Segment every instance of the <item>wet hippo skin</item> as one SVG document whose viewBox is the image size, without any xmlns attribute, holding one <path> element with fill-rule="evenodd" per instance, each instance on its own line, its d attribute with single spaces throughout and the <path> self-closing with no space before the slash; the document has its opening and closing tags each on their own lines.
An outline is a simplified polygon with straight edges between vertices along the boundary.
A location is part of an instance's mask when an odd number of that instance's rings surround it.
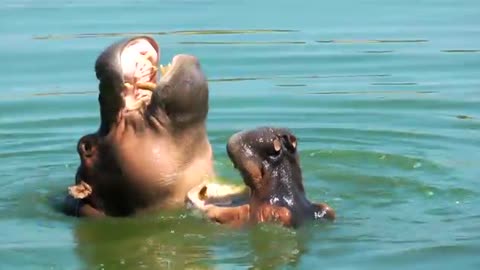
<svg viewBox="0 0 480 270">
<path fill-rule="evenodd" d="M 297 149 L 298 145 L 297 139 L 289 130 L 281 128 L 262 127 L 256 129 L 237 133 L 230 138 L 227 147 L 229 157 L 242 176 L 245 184 L 250 188 L 250 196 L 247 203 L 233 207 L 210 205 L 204 205 L 204 210 L 208 218 L 219 223 L 228 224 L 234 226 L 239 226 L 264 222 L 277 222 L 288 227 L 298 227 L 308 220 L 335 220 L 335 211 L 325 203 L 311 203 L 306 197 Z"/>
<path fill-rule="evenodd" d="M 76 186 L 65 199 L 64 211 L 69 215 L 84 216 L 128 216 L 159 209 L 183 206 L 185 196 L 187 191 L 214 176 L 211 146 L 207 137 L 205 123 L 208 111 L 208 87 L 206 79 L 199 62 L 193 55 L 176 55 L 172 60 L 172 65 L 162 71 L 166 72 L 157 82 L 157 68 L 160 56 L 159 45 L 149 37 L 140 36 L 119 41 L 102 52 L 96 61 L 95 70 L 99 83 L 100 127 L 97 132 L 83 136 L 78 142 L 77 148 L 80 159 L 80 165 L 76 174 Z"/>
</svg>

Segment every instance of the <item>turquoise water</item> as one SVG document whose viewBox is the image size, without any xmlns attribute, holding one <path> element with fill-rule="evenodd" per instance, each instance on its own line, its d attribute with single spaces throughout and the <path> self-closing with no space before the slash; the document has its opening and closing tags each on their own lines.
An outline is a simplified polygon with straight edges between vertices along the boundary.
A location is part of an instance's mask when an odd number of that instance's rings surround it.
<svg viewBox="0 0 480 270">
<path fill-rule="evenodd" d="M 183 0 L 160 1 L 62 0 L 42 1 L 2 0 L 0 4 L 0 86 L 0 255 L 0 269 L 163 269 L 167 268 L 236 269 L 254 268 L 345 269 L 480 269 L 480 187 L 478 183 L 480 152 L 480 2 L 476 0 L 425 0 L 257 1 Z M 210 80 L 210 109 L 208 128 L 215 155 L 216 168 L 220 175 L 240 184 L 241 179 L 230 164 L 224 149 L 228 137 L 236 131 L 262 125 L 290 127 L 298 138 L 308 197 L 314 201 L 326 201 L 335 208 L 339 217 L 334 224 L 310 226 L 297 231 L 266 225 L 247 230 L 232 230 L 210 224 L 187 212 L 168 212 L 156 217 L 91 221 L 69 218 L 55 211 L 48 200 L 72 183 L 78 160 L 75 148 L 78 137 L 98 128 L 97 84 L 93 70 L 95 58 L 106 46 L 122 37 L 147 32 L 161 44 L 164 65 L 174 54 L 187 53 L 198 56 Z"/>
</svg>

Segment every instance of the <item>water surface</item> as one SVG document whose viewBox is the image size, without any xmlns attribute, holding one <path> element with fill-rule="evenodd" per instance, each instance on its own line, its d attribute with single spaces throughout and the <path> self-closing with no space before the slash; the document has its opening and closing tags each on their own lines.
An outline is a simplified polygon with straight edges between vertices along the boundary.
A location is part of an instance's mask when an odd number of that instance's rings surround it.
<svg viewBox="0 0 480 270">
<path fill-rule="evenodd" d="M 480 244 L 480 188 L 478 184 L 480 152 L 480 3 L 476 0 L 444 0 L 236 1 L 205 0 L 135 1 L 118 0 L 48 1 L 4 0 L 0 2 L 0 86 L 0 232 L 0 269 L 93 269 L 188 268 L 243 269 L 247 268 L 354 269 L 478 269 Z M 71 184 L 79 161 L 75 150 L 77 139 L 98 127 L 97 83 L 93 71 L 94 60 L 106 46 L 123 37 L 138 34 L 151 34 L 161 45 L 163 63 L 179 52 L 193 54 L 199 58 L 210 81 L 210 109 L 208 131 L 215 153 L 216 167 L 220 175 L 237 183 L 241 181 L 225 154 L 225 143 L 233 132 L 261 125 L 287 126 L 298 136 L 307 193 L 311 200 L 329 202 L 337 211 L 339 218 L 334 224 L 316 225 L 295 231 L 267 225 L 248 230 L 234 231 L 210 224 L 187 212 L 171 212 L 150 218 L 95 221 L 82 221 L 61 215 L 50 206 L 49 198 Z"/>
</svg>

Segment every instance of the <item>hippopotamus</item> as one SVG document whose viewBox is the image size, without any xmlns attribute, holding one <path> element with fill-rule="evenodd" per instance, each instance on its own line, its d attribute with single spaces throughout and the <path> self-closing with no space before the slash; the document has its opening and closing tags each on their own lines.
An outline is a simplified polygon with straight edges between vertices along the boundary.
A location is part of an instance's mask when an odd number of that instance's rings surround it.
<svg viewBox="0 0 480 270">
<path fill-rule="evenodd" d="M 157 82 L 160 54 L 159 46 L 152 38 L 145 36 L 138 36 L 119 41 L 106 48 L 97 59 L 95 65 L 96 76 L 99 81 L 100 126 L 96 132 L 80 138 L 77 146 L 80 162 L 75 179 L 76 186 L 70 187 L 70 194 L 66 197 L 64 210 L 68 214 L 78 216 L 129 216 L 156 210 L 183 206 L 186 194 L 189 190 L 214 176 L 212 150 L 206 131 L 206 119 L 208 111 L 208 84 L 198 59 L 191 55 L 180 54 L 173 57 L 170 65 L 160 67 L 163 74 Z"/>
<path fill-rule="evenodd" d="M 260 127 L 255 129 L 242 131 L 231 136 L 227 144 L 228 155 L 233 164 L 239 171 L 250 194 L 242 202 L 240 193 L 246 194 L 245 192 L 235 191 L 228 187 L 216 184 L 207 184 L 196 188 L 189 192 L 187 200 L 191 207 L 198 209 L 209 219 L 222 224 L 227 224 L 234 227 L 265 222 L 274 222 L 289 227 L 297 228 L 309 220 L 326 221 L 333 221 L 336 216 L 335 211 L 325 203 L 312 203 L 307 199 L 303 183 L 302 174 L 298 152 L 298 141 L 291 131 L 284 128 Z"/>
</svg>

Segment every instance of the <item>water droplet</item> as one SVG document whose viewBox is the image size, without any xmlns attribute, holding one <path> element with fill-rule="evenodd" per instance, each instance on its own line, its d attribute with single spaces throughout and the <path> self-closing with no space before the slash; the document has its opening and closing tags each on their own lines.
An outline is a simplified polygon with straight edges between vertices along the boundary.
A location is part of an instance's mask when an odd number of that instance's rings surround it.
<svg viewBox="0 0 480 270">
<path fill-rule="evenodd" d="M 427 191 L 426 194 L 428 196 L 433 196 L 434 194 L 434 192 L 432 191 Z"/>
<path fill-rule="evenodd" d="M 460 202 L 458 201 L 454 202 L 457 204 L 460 204 Z"/>
</svg>

